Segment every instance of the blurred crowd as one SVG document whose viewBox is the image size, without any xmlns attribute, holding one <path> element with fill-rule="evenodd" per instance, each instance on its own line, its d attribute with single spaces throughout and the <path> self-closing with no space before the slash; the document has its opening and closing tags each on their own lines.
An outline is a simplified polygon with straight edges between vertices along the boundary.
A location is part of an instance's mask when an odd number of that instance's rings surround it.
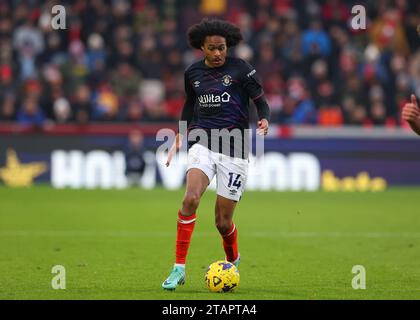
<svg viewBox="0 0 420 320">
<path fill-rule="evenodd" d="M 23 125 L 43 125 L 47 123 L 137 122 L 175 122 L 179 119 L 184 99 L 184 71 L 189 65 L 202 57 L 201 52 L 189 48 L 186 37 L 187 28 L 207 16 L 224 19 L 239 25 L 245 41 L 231 50 L 230 54 L 249 61 L 256 69 L 263 82 L 265 92 L 272 111 L 272 122 L 282 124 L 310 124 L 323 126 L 358 125 L 401 126 L 400 111 L 412 92 L 420 96 L 420 0 L 400 0 L 356 1 L 365 7 L 367 15 L 366 29 L 353 30 L 351 22 L 355 15 L 351 11 L 355 1 L 335 0 L 316 1 L 312 0 L 144 0 L 0 1 L 0 121 L 16 121 Z M 51 11 L 53 5 L 63 5 L 66 11 L 65 29 L 53 30 L 51 22 L 54 16 Z"/>
</svg>

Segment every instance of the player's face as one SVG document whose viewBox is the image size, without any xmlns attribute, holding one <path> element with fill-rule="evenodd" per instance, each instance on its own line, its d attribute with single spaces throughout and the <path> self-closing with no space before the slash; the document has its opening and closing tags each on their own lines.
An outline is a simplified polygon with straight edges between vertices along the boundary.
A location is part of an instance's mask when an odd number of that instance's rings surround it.
<svg viewBox="0 0 420 320">
<path fill-rule="evenodd" d="M 205 63 L 210 67 L 218 67 L 222 66 L 225 62 L 227 51 L 226 39 L 221 36 L 206 36 L 202 49 L 204 53 L 205 57 Z"/>
</svg>

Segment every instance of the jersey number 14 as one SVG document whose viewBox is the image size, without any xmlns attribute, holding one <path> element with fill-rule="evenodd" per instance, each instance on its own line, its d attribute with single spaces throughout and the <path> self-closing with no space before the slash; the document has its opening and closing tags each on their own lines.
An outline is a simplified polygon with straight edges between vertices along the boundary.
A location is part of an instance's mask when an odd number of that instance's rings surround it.
<svg viewBox="0 0 420 320">
<path fill-rule="evenodd" d="M 241 186 L 241 182 L 240 177 L 242 175 L 230 172 L 229 175 L 229 180 L 228 187 L 230 188 L 232 186 L 237 188 L 238 190 Z M 233 177 L 236 175 L 236 178 Z"/>
</svg>

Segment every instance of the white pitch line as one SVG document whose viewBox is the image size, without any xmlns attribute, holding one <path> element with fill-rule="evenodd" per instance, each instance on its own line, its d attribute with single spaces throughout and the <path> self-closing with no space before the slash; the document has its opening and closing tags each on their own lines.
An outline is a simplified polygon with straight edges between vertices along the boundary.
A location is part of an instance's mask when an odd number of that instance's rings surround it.
<svg viewBox="0 0 420 320">
<path fill-rule="evenodd" d="M 253 232 L 248 235 L 258 237 L 282 237 L 286 238 L 290 237 L 295 238 L 315 238 L 319 237 L 338 238 L 343 238 L 347 237 L 354 238 L 410 238 L 420 238 L 420 232 L 330 232 L 288 232 L 281 231 L 279 232 Z"/>
<path fill-rule="evenodd" d="M 175 237 L 175 231 L 171 232 L 135 231 L 101 231 L 63 230 L 39 230 L 35 231 L 15 230 L 0 230 L 0 237 L 95 237 L 95 236 L 110 237 Z M 420 232 L 330 232 L 309 232 L 269 231 L 271 232 L 259 231 L 249 232 L 243 231 L 240 235 L 246 237 L 269 238 L 420 238 Z M 217 231 L 211 232 L 200 232 L 196 231 L 194 234 L 195 237 L 204 237 L 218 235 Z"/>
</svg>

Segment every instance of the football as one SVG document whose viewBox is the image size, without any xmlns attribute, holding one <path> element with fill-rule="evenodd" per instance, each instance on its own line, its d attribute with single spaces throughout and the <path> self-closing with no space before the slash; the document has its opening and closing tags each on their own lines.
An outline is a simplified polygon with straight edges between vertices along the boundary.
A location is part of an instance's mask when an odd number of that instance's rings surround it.
<svg viewBox="0 0 420 320">
<path fill-rule="evenodd" d="M 218 261 L 211 264 L 208 268 L 205 275 L 205 281 L 206 285 L 211 292 L 231 292 L 238 287 L 240 279 L 239 271 L 234 264 L 225 260 L 226 261 Z"/>
</svg>

